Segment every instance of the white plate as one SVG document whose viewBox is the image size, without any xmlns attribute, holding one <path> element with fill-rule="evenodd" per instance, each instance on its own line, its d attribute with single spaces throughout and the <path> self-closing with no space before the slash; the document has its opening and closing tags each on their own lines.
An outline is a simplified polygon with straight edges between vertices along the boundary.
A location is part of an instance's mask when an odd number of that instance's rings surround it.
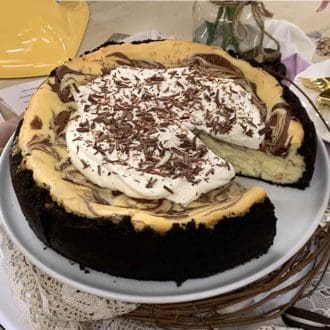
<svg viewBox="0 0 330 330">
<path fill-rule="evenodd" d="M 140 281 L 120 278 L 92 270 L 87 274 L 80 270 L 77 264 L 71 265 L 68 259 L 61 256 L 49 248 L 44 250 L 44 245 L 38 240 L 26 221 L 22 213 L 12 186 L 9 170 L 9 153 L 11 141 L 7 145 L 2 155 L 0 163 L 0 180 L 1 184 L 0 205 L 4 221 L 4 226 L 13 241 L 28 259 L 46 273 L 60 281 L 83 291 L 108 298 L 131 302 L 150 303 L 170 303 L 196 300 L 222 294 L 239 288 L 255 281 L 266 275 L 280 266 L 292 256 L 310 237 L 317 227 L 324 213 L 328 203 L 330 190 L 329 169 L 327 154 L 324 146 L 319 138 L 316 168 L 310 187 L 303 191 L 296 189 L 279 187 L 260 182 L 252 179 L 238 178 L 239 182 L 248 187 L 257 184 L 265 188 L 275 206 L 278 219 L 277 232 L 273 245 L 267 254 L 243 265 L 219 274 L 205 278 L 188 280 L 179 287 L 173 282 Z"/>
<path fill-rule="evenodd" d="M 330 77 L 330 59 L 321 62 L 310 65 L 306 70 L 301 72 L 295 77 L 294 82 L 308 95 L 315 105 L 317 104 L 316 101 L 319 92 L 308 89 L 303 86 L 299 79 L 301 77 L 309 78 L 322 77 Z M 321 120 L 319 116 L 312 106 L 308 103 L 306 99 L 302 94 L 302 93 L 292 86 L 291 88 L 294 93 L 300 98 L 302 104 L 306 109 L 311 119 L 314 123 L 317 132 L 324 141 L 330 143 L 330 133 L 325 126 Z M 327 121 L 330 126 L 330 110 L 322 110 L 322 115 Z"/>
</svg>

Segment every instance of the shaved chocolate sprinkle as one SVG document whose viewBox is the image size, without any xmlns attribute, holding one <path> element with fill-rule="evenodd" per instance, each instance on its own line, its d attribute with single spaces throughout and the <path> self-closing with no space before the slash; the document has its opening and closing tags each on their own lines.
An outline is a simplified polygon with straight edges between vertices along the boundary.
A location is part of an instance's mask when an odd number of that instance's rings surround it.
<svg viewBox="0 0 330 330">
<path fill-rule="evenodd" d="M 82 159 L 80 159 L 81 164 L 82 162 L 83 168 L 83 169 L 88 168 L 90 165 Z"/>
<path fill-rule="evenodd" d="M 173 190 L 172 190 L 168 187 L 165 185 L 163 185 L 163 188 L 169 192 L 169 193 L 174 194 Z"/>
<path fill-rule="evenodd" d="M 146 188 L 152 188 L 157 181 L 157 179 L 155 178 L 150 177 L 150 178 L 147 183 L 146 186 Z"/>
<path fill-rule="evenodd" d="M 80 133 L 85 132 L 89 132 L 89 128 L 83 127 L 79 127 L 76 129 L 78 133 L 79 131 Z"/>
</svg>

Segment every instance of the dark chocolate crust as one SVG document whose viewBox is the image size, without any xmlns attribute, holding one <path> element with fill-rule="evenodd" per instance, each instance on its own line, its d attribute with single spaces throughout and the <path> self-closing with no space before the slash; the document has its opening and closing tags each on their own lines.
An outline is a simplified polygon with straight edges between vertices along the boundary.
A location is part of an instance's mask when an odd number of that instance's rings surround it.
<svg viewBox="0 0 330 330">
<path fill-rule="evenodd" d="M 203 225 L 196 226 L 193 220 L 185 226 L 174 225 L 166 234 L 161 234 L 148 227 L 140 231 L 136 231 L 132 225 L 130 217 L 126 217 L 117 224 L 108 219 L 102 218 L 91 219 L 66 212 L 63 208 L 52 200 L 48 190 L 38 187 L 34 182 L 31 171 L 19 169 L 22 159 L 21 154 L 11 154 L 10 159 L 11 176 L 15 191 L 23 212 L 30 226 L 39 239 L 47 246 L 68 258 L 82 265 L 117 276 L 142 280 L 176 281 L 178 284 L 189 278 L 205 277 L 234 267 L 266 253 L 273 242 L 276 231 L 276 219 L 273 206 L 268 198 L 261 203 L 253 206 L 245 216 L 220 220 L 213 229 L 207 228 Z"/>
</svg>

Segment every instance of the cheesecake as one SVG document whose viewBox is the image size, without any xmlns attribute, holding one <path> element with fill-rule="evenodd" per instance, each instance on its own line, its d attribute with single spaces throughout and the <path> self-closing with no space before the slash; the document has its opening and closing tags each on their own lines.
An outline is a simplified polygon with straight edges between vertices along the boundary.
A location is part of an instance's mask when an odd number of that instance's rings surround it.
<svg viewBox="0 0 330 330">
<path fill-rule="evenodd" d="M 315 130 L 299 100 L 268 73 L 244 61 L 232 57 L 221 49 L 179 40 L 166 40 L 133 44 L 106 44 L 93 51 L 69 60 L 53 71 L 32 97 L 21 124 L 17 131 L 10 158 L 13 185 L 24 214 L 31 227 L 41 241 L 61 254 L 85 266 L 118 276 L 143 280 L 173 280 L 179 283 L 187 279 L 208 276 L 236 266 L 265 254 L 272 244 L 276 231 L 276 218 L 273 205 L 267 196 L 266 191 L 257 185 L 257 180 L 303 189 L 308 186 L 313 173 L 316 149 Z M 256 178 L 256 186 L 248 189 L 236 183 L 235 174 Z"/>
</svg>

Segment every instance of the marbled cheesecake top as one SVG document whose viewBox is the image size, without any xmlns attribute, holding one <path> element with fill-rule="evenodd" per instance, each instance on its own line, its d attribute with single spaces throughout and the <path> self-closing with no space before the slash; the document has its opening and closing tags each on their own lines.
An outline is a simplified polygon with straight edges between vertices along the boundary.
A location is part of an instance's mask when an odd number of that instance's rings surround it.
<svg viewBox="0 0 330 330">
<path fill-rule="evenodd" d="M 34 95 L 26 112 L 17 145 L 17 151 L 22 152 L 24 158 L 22 167 L 33 171 L 34 180 L 39 185 L 48 188 L 52 198 L 70 212 L 89 217 L 110 217 L 113 222 L 129 215 L 137 229 L 148 225 L 162 232 L 169 230 L 173 223 L 183 224 L 193 220 L 211 226 L 223 218 L 245 214 L 254 203 L 261 202 L 267 195 L 258 187 L 246 190 L 231 181 L 233 174 L 231 166 L 207 149 L 194 135 L 194 130 L 201 130 L 217 138 L 228 138 L 229 143 L 243 144 L 247 148 L 262 149 L 270 153 L 284 152 L 292 144 L 299 146 L 303 138 L 303 131 L 299 122 L 290 118 L 287 110 L 288 106 L 282 98 L 281 88 L 277 81 L 262 70 L 251 67 L 247 62 L 233 59 L 222 50 L 188 42 L 171 40 L 139 45 L 119 45 L 104 47 L 97 51 L 69 61 L 42 85 Z M 113 163 L 138 175 L 147 194 L 143 196 L 131 194 L 119 185 L 111 189 L 115 182 L 107 179 L 115 172 Z M 131 84 L 142 81 L 140 94 L 136 91 L 139 106 L 132 111 L 125 110 L 125 105 L 133 96 Z M 189 198 L 177 201 L 170 196 L 174 195 L 173 184 L 178 178 L 177 189 L 187 183 L 185 192 L 192 190 Z M 163 118 L 164 112 L 155 107 L 158 88 L 164 99 L 158 104 L 161 108 L 172 102 L 164 116 L 174 119 Z M 249 110 L 242 115 L 232 115 L 233 107 L 239 108 L 240 104 L 249 104 Z M 223 117 L 214 115 L 213 108 L 220 109 L 229 120 L 231 129 L 225 128 Z M 197 81 L 204 87 L 214 83 L 219 87 L 206 92 L 204 88 L 189 90 Z M 134 136 L 138 116 L 145 116 L 139 128 L 143 133 L 140 137 Z M 135 163 L 125 160 L 135 146 Z M 169 74 L 180 78 L 171 80 L 170 84 L 162 83 Z M 154 193 L 148 194 L 154 186 L 157 190 L 156 198 L 150 198 Z M 230 93 L 239 93 L 240 98 L 231 100 Z M 169 145 L 164 141 L 166 134 L 172 134 Z M 127 190 L 140 191 L 141 184 Z M 193 77 L 195 82 L 189 86 L 188 77 Z M 203 100 L 202 106 L 196 105 L 199 97 Z M 165 167 L 170 158 L 177 161 Z M 106 104 L 109 116 L 103 115 Z M 197 186 L 203 181 L 205 190 Z M 207 185 L 214 178 L 216 185 Z M 135 75 L 135 79 L 128 79 L 127 75 Z M 171 93 L 171 98 L 166 99 L 166 93 Z M 233 132 L 241 137 L 235 140 Z M 147 93 L 148 81 L 151 93 Z M 251 93 L 252 88 L 256 88 L 256 93 Z M 161 182 L 164 178 L 171 181 Z M 189 104 L 183 107 L 181 102 Z M 222 169 L 216 174 L 216 168 Z M 281 117 L 280 121 L 273 118 Z M 132 135 L 124 136 L 128 132 Z"/>
</svg>

